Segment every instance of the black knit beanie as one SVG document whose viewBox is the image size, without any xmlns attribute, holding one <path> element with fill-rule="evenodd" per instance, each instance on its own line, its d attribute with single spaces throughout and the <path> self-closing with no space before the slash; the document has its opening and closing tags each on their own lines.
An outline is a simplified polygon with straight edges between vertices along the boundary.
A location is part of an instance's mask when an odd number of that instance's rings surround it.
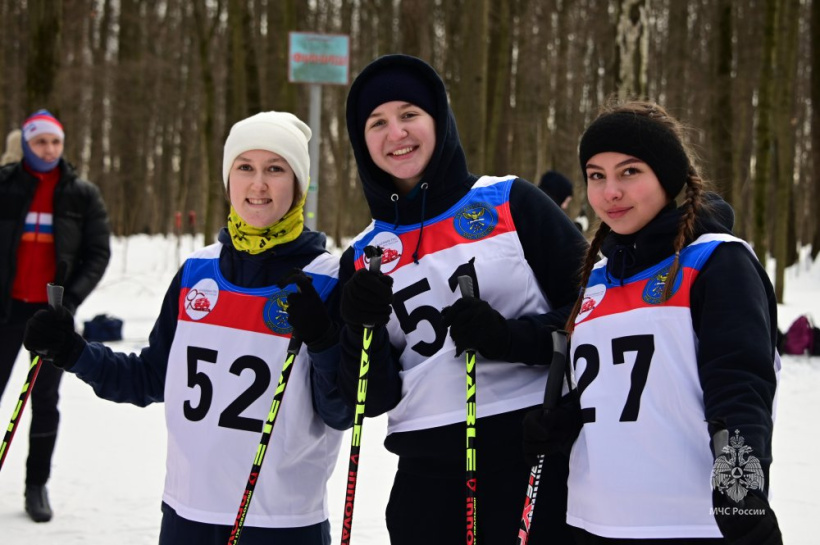
<svg viewBox="0 0 820 545">
<path fill-rule="evenodd" d="M 582 137 L 579 148 L 579 157 L 585 183 L 587 182 L 586 166 L 589 160 L 598 153 L 609 152 L 618 152 L 638 158 L 647 164 L 655 174 L 668 196 L 673 200 L 684 186 L 689 175 L 691 167 L 689 159 L 678 136 L 664 125 L 646 116 L 630 112 L 615 112 L 600 116 L 587 128 Z"/>
<path fill-rule="evenodd" d="M 360 89 L 356 109 L 357 127 L 361 135 L 364 131 L 366 121 L 375 108 L 387 102 L 394 101 L 404 101 L 418 106 L 435 119 L 436 110 L 435 91 L 433 84 L 420 74 L 410 70 L 403 66 L 392 66 L 371 76 Z"/>
<path fill-rule="evenodd" d="M 549 170 L 540 178 L 539 188 L 543 191 L 555 202 L 560 206 L 568 197 L 572 196 L 573 192 L 572 182 L 562 174 L 553 170 Z"/>
</svg>

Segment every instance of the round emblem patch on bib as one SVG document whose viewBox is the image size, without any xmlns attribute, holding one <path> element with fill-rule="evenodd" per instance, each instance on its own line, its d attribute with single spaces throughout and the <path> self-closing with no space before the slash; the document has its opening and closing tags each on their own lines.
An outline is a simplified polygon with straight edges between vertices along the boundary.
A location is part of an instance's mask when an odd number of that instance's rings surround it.
<svg viewBox="0 0 820 545">
<path fill-rule="evenodd" d="M 209 314 L 215 307 L 217 303 L 219 295 L 219 289 L 215 280 L 211 278 L 205 278 L 197 282 L 186 294 L 185 311 L 190 318 L 196 321 L 200 320 Z"/>
</svg>

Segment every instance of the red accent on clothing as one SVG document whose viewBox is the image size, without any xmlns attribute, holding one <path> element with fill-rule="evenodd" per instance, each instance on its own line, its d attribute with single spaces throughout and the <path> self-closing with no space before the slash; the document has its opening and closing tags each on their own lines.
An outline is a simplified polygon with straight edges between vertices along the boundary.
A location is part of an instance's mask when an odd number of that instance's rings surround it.
<svg viewBox="0 0 820 545">
<path fill-rule="evenodd" d="M 41 214 L 53 215 L 53 200 L 54 190 L 60 179 L 61 172 L 59 166 L 46 173 L 41 173 L 31 170 L 24 165 L 27 172 L 38 179 L 38 184 L 28 212 L 38 214 L 33 231 L 29 230 L 23 234 L 17 252 L 16 271 L 12 289 L 12 298 L 32 303 L 43 303 L 48 302 L 46 284 L 54 281 L 56 273 L 56 257 L 53 234 L 50 227 L 47 233 L 41 231 Z"/>
</svg>

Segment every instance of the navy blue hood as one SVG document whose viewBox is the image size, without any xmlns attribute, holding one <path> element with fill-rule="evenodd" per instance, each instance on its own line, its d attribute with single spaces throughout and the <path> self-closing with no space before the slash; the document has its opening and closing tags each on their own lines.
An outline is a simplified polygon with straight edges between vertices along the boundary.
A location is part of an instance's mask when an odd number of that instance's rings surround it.
<svg viewBox="0 0 820 545">
<path fill-rule="evenodd" d="M 464 152 L 459 138 L 455 118 L 448 102 L 445 86 L 438 74 L 429 64 L 415 57 L 404 55 L 386 55 L 370 63 L 355 79 L 348 94 L 346 114 L 348 134 L 357 164 L 364 192 L 374 219 L 400 224 L 413 224 L 438 215 L 446 210 L 466 194 L 476 178 L 468 172 Z M 415 77 L 426 82 L 432 87 L 435 104 L 434 112 L 430 112 L 436 123 L 436 147 L 418 186 L 427 184 L 424 198 L 418 198 L 416 189 L 406 196 L 399 196 L 389 175 L 375 165 L 368 152 L 362 131 L 358 128 L 360 116 L 357 107 L 362 90 L 374 76 L 386 70 L 394 71 L 398 69 L 412 71 Z"/>
</svg>

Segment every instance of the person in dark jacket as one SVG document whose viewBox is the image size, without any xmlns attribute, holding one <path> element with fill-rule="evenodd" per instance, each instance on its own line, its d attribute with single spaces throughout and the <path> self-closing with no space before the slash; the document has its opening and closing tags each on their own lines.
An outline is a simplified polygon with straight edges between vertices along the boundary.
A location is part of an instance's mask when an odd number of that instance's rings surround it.
<svg viewBox="0 0 820 545">
<path fill-rule="evenodd" d="M 341 257 L 340 281 L 343 285 L 340 386 L 349 403 L 356 403 L 363 324 L 375 324 L 370 357 L 365 416 L 389 415 L 386 448 L 400 457 L 386 514 L 391 543 L 398 545 L 413 543 L 452 545 L 467 540 L 465 425 L 466 421 L 464 349 L 477 350 L 476 513 L 478 543 L 508 543 L 515 539 L 525 502 L 529 469 L 521 449 L 521 421 L 526 411 L 542 402 L 552 345 L 550 337 L 537 335 L 541 325 L 562 327 L 576 294 L 573 278 L 587 243 L 560 209 L 531 183 L 517 177 L 477 176 L 469 172 L 444 84 L 434 69 L 422 60 L 404 55 L 389 55 L 374 60 L 356 78 L 347 98 L 347 129 L 373 220 Z M 568 542 L 564 524 L 566 459 L 548 462 L 533 524 L 561 544 Z M 369 272 L 364 248 L 369 245 L 382 247 L 381 273 Z M 463 274 L 472 277 L 476 297 L 461 298 L 455 279 Z"/>
<path fill-rule="evenodd" d="M 573 184 L 568 178 L 559 172 L 554 170 L 549 170 L 542 175 L 539 184 L 539 188 L 543 191 L 563 210 L 568 213 L 569 205 L 573 198 Z M 589 225 L 586 212 L 586 205 L 583 205 L 578 216 L 572 221 L 582 233 L 586 231 Z"/>
<path fill-rule="evenodd" d="M 49 309 L 36 313 L 27 326 L 24 343 L 31 351 L 57 353 L 53 362 L 91 385 L 100 398 L 142 406 L 164 401 L 168 434 L 167 471 L 159 544 L 227 543 L 238 511 L 287 354 L 288 345 L 293 335 L 306 344 L 294 361 L 242 533 L 242 544 L 281 543 L 329 545 L 330 537 L 325 485 L 334 467 L 343 431 L 352 424 L 352 411 L 339 396 L 336 377 L 339 358 L 337 292 L 338 259 L 325 250 L 325 235 L 304 228 L 304 205 L 308 188 L 310 130 L 300 119 L 286 112 L 262 112 L 236 123 L 225 140 L 222 175 L 231 205 L 227 226 L 220 231 L 217 243 L 191 254 L 171 282 L 146 347 L 138 354 L 115 353 L 98 343 L 87 343 L 75 333 L 70 314 Z"/>
<path fill-rule="evenodd" d="M 25 322 L 37 311 L 47 306 L 46 284 L 57 281 L 65 287 L 63 305 L 72 315 L 101 279 L 110 259 L 110 232 L 107 215 L 100 193 L 96 186 L 79 178 L 63 157 L 64 131 L 59 121 L 45 109 L 27 118 L 22 127 L 23 160 L 0 168 L 0 316 L 0 396 L 5 389 L 23 340 Z M 48 522 L 53 516 L 45 486 L 49 477 L 60 417 L 58 406 L 61 371 L 49 365 L 42 365 L 31 393 L 31 422 L 25 482 L 25 509 L 35 522 Z"/>
<path fill-rule="evenodd" d="M 587 184 L 588 201 L 602 222 L 592 242 L 580 276 L 582 289 L 566 327 L 571 333 L 572 389 L 553 412 L 532 412 L 525 417 L 525 451 L 530 455 L 570 452 L 568 519 L 580 544 L 727 544 L 783 545 L 777 519 L 768 502 L 775 400 L 781 361 L 776 350 L 777 306 L 772 285 L 748 243 L 731 235 L 734 215 L 728 204 L 707 189 L 688 150 L 681 125 L 660 106 L 650 102 L 627 102 L 608 105 L 582 135 L 578 154 Z M 675 197 L 683 190 L 683 205 L 676 206 Z"/>
</svg>

